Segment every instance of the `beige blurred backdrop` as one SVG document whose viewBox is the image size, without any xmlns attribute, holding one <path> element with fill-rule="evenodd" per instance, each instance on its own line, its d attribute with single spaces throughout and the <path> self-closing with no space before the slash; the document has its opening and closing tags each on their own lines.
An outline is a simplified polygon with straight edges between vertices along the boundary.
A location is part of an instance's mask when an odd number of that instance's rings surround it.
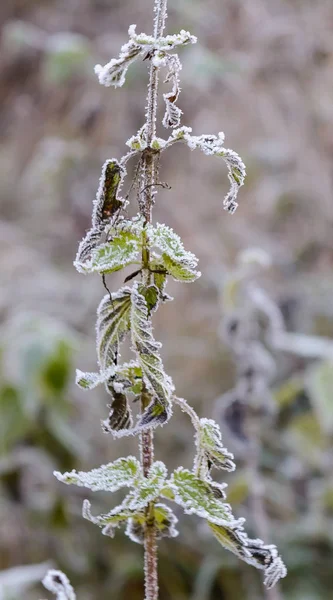
<svg viewBox="0 0 333 600">
<path fill-rule="evenodd" d="M 333 0 L 169 0 L 168 34 L 187 28 L 198 37 L 197 45 L 180 49 L 183 125 L 192 126 L 194 134 L 225 132 L 227 146 L 241 154 L 249 174 L 239 196 L 240 207 L 232 217 L 221 209 L 228 186 L 227 171 L 220 161 L 180 146 L 163 154 L 160 176 L 172 189 L 159 190 L 153 217 L 173 227 L 200 260 L 201 278 L 194 285 L 168 284 L 175 301 L 162 306 L 154 321 L 156 337 L 163 342 L 163 357 L 180 395 L 186 397 L 202 415 L 213 417 L 217 399 L 235 385 L 236 369 L 233 355 L 221 335 L 223 285 L 231 278 L 239 253 L 254 246 L 270 256 L 271 264 L 255 281 L 282 311 L 287 332 L 311 336 L 309 353 L 300 337 L 301 352 L 273 352 L 278 367 L 271 388 L 277 411 L 259 462 L 265 484 L 264 501 L 271 543 L 277 543 L 290 571 L 277 597 L 295 600 L 332 600 L 333 492 L 332 447 L 333 419 L 333 371 L 330 339 L 333 334 Z M 37 583 L 49 564 L 63 569 L 70 576 L 79 600 L 142 599 L 142 549 L 118 532 L 114 541 L 101 535 L 99 530 L 81 518 L 81 500 L 89 495 L 96 510 L 106 511 L 119 499 L 63 486 L 52 477 L 53 469 L 92 468 L 136 449 L 135 440 L 114 441 L 101 433 L 100 420 L 106 417 L 108 398 L 102 390 L 85 394 L 74 386 L 75 368 L 95 370 L 95 309 L 104 291 L 99 277 L 79 275 L 72 265 L 79 240 L 89 226 L 91 209 L 104 159 L 123 156 L 126 140 L 143 125 L 147 86 L 147 63 L 138 63 L 130 68 L 125 86 L 118 90 L 100 87 L 92 69 L 96 63 L 107 63 L 127 40 L 127 26 L 136 22 L 138 31 L 152 32 L 152 0 L 2 0 L 0 8 L 0 267 L 1 273 L 0 436 L 0 600 L 48 597 Z M 180 537 L 160 543 L 161 600 L 252 600 L 266 597 L 257 574 L 224 551 L 197 520 L 176 513 L 180 518 Z M 192 430 L 184 415 L 177 413 L 166 428 L 156 434 L 156 455 L 171 467 L 191 465 L 193 454 Z M 247 516 L 250 530 L 256 535 L 250 501 L 251 483 L 245 474 L 245 456 L 222 421 L 222 430 L 239 468 L 227 478 L 235 514 Z M 108 277 L 109 289 L 116 290 L 123 280 L 118 274 Z M 324 351 L 311 349 L 318 337 L 328 340 Z M 168 135 L 160 124 L 158 135 Z M 160 102 L 159 123 L 164 116 Z"/>
</svg>

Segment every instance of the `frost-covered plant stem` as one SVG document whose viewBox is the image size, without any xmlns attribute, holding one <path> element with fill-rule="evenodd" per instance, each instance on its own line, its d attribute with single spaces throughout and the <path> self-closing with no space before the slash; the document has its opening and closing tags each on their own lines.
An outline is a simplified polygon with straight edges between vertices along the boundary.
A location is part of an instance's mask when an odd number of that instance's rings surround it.
<svg viewBox="0 0 333 600">
<path fill-rule="evenodd" d="M 158 68 L 151 61 L 148 87 L 146 121 L 146 143 L 148 152 L 145 153 L 142 166 L 142 211 L 146 225 L 151 224 L 154 187 L 157 175 L 157 155 L 149 151 L 152 141 L 156 134 L 156 121 L 158 90 Z M 144 562 L 145 596 L 146 600 L 158 600 L 158 565 L 156 531 L 154 520 L 154 503 L 150 502 L 145 510 L 146 520 L 144 531 Z M 154 460 L 154 436 L 153 429 L 143 430 L 140 435 L 141 439 L 141 460 L 144 476 L 147 477 Z M 165 25 L 167 5 L 167 0 L 156 0 L 155 5 L 156 13 L 154 31 L 154 37 L 157 41 L 162 35 Z M 142 278 L 145 285 L 150 285 L 150 272 L 149 268 L 150 256 L 147 236 L 143 233 L 144 243 L 142 249 Z M 151 400 L 144 385 L 141 397 L 141 408 L 143 414 Z"/>
</svg>

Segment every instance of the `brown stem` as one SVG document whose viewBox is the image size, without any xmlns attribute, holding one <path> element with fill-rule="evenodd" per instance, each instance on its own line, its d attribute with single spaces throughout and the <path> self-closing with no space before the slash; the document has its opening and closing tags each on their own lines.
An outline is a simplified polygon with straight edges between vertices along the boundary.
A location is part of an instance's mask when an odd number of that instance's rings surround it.
<svg viewBox="0 0 333 600">
<path fill-rule="evenodd" d="M 150 68 L 147 102 L 146 125 L 146 134 L 147 148 L 143 155 L 141 170 L 141 178 L 142 186 L 138 196 L 140 211 L 145 219 L 146 225 L 152 222 L 152 208 L 154 200 L 154 185 L 157 181 L 157 174 L 158 154 L 151 149 L 151 143 L 156 131 L 156 120 L 158 85 L 158 68 L 151 63 Z M 146 518 L 144 538 L 144 566 L 145 588 L 145 600 L 158 600 L 157 548 L 156 537 L 156 531 L 154 521 L 154 503 L 150 503 L 146 510 Z M 147 476 L 154 459 L 154 443 L 152 430 L 148 430 L 141 433 L 141 460 L 145 477 Z M 166 16 L 167 0 L 155 0 L 155 16 L 154 36 L 156 40 L 162 36 L 165 24 Z M 142 262 L 142 279 L 144 284 L 150 284 L 150 271 L 149 267 L 150 255 L 147 239 L 144 233 L 143 239 Z M 146 409 L 152 399 L 144 387 L 141 398 L 141 408 L 142 412 Z"/>
</svg>

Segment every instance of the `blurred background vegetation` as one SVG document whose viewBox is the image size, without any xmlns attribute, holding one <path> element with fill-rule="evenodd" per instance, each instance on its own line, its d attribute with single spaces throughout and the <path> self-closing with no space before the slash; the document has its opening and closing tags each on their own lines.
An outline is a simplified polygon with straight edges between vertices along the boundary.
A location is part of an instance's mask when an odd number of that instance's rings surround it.
<svg viewBox="0 0 333 600">
<path fill-rule="evenodd" d="M 104 159 L 123 155 L 125 141 L 143 124 L 147 79 L 146 62 L 130 70 L 125 87 L 117 91 L 100 87 L 93 73 L 93 64 L 107 62 L 127 39 L 127 26 L 137 22 L 137 31 L 152 31 L 152 0 L 2 0 L 0 8 L 0 202 L 1 336 L 0 349 L 0 600 L 34 599 L 48 595 L 37 583 L 49 564 L 66 570 L 81 600 L 143 599 L 142 549 L 120 533 L 111 541 L 81 517 L 81 501 L 88 493 L 61 485 L 52 475 L 52 470 L 88 469 L 137 449 L 135 440 L 114 441 L 101 433 L 100 418 L 106 418 L 108 400 L 103 392 L 85 394 L 73 385 L 75 366 L 87 371 L 95 368 L 94 327 L 96 306 L 104 292 L 99 278 L 81 277 L 72 266 L 78 242 L 89 226 L 91 207 Z M 249 172 L 234 218 L 222 211 L 222 199 L 228 188 L 227 174 L 221 163 L 179 147 L 163 155 L 161 179 L 173 187 L 159 192 L 154 218 L 170 225 L 183 237 L 186 247 L 199 255 L 202 278 L 191 286 L 168 284 L 176 302 L 165 304 L 155 319 L 156 337 L 162 340 L 166 370 L 172 374 L 179 394 L 185 396 L 203 416 L 212 417 L 224 394 L 236 384 L 235 359 L 220 333 L 224 310 L 221 298 L 225 282 L 231 279 L 238 253 L 256 245 L 271 257 L 272 266 L 255 280 L 282 312 L 287 331 L 326 338 L 333 337 L 333 37 L 333 0 L 169 0 L 168 32 L 188 29 L 200 39 L 198 45 L 181 50 L 183 91 L 178 102 L 184 111 L 183 124 L 192 126 L 195 134 L 225 131 L 227 144 L 242 156 Z M 306 338 L 300 338 L 301 352 L 271 349 L 278 364 L 271 387 L 276 411 L 273 422 L 261 426 L 263 448 L 257 465 L 263 484 L 263 502 L 269 528 L 269 542 L 277 544 L 290 572 L 275 597 L 296 600 L 332 600 L 333 583 L 333 470 L 332 463 L 333 411 L 333 352 L 328 338 L 325 348 L 307 350 Z M 261 589 L 260 574 L 223 551 L 197 520 L 182 516 L 179 537 L 160 544 L 160 600 L 255 600 L 271 597 Z M 228 477 L 229 497 L 237 515 L 247 516 L 249 532 L 257 536 L 245 451 L 238 445 L 227 422 L 222 422 L 222 431 L 229 450 L 235 453 L 238 470 Z M 170 467 L 192 465 L 192 430 L 184 415 L 178 415 L 157 436 L 157 458 L 166 460 Z M 110 508 L 110 497 L 95 493 L 96 513 Z M 116 274 L 108 281 L 112 290 L 122 281 Z"/>
</svg>

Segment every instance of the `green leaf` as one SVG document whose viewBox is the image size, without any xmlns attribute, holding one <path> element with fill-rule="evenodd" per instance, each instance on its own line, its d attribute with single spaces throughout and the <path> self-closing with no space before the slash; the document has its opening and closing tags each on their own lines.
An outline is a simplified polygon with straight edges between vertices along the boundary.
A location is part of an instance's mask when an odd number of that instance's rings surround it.
<svg viewBox="0 0 333 600">
<path fill-rule="evenodd" d="M 115 238 L 110 241 L 103 244 L 92 250 L 91 260 L 86 269 L 87 272 L 97 272 L 103 274 L 111 273 L 120 270 L 129 265 L 135 263 L 137 264 L 137 259 L 141 249 L 141 241 L 133 233 L 125 231 L 119 232 Z"/>
<path fill-rule="evenodd" d="M 123 287 L 118 292 L 111 294 L 111 299 L 108 294 L 104 296 L 97 310 L 97 322 L 96 326 L 97 336 L 97 350 L 99 363 L 102 372 L 114 365 L 118 352 L 119 344 L 130 329 L 131 290 L 129 287 Z"/>
<path fill-rule="evenodd" d="M 229 453 L 226 448 L 223 447 L 220 428 L 214 420 L 203 418 L 200 421 L 200 428 L 196 433 L 196 443 L 198 450 L 198 461 L 200 462 L 202 456 L 209 468 L 212 465 L 218 469 L 223 469 L 230 472 L 235 470 L 236 467 L 233 461 L 233 454 Z"/>
<path fill-rule="evenodd" d="M 95 491 L 100 491 L 100 490 L 113 492 L 123 487 L 129 487 L 133 485 L 140 475 L 141 469 L 139 461 L 133 455 L 126 458 L 121 458 L 112 463 L 105 465 L 87 472 L 76 472 L 75 470 L 62 474 L 59 472 L 54 472 L 55 477 L 60 481 L 69 485 L 73 484 L 81 487 L 85 487 Z"/>
<path fill-rule="evenodd" d="M 211 523 L 208 523 L 210 528 L 217 539 L 224 547 L 249 564 L 259 569 L 264 570 L 264 583 L 269 588 L 273 587 L 279 579 L 285 577 L 287 573 L 286 568 L 279 554 L 275 545 L 265 545 L 263 541 L 259 539 L 249 539 L 242 527 L 236 528 L 232 528 Z"/>
<path fill-rule="evenodd" d="M 157 256 L 152 266 L 153 270 L 158 270 L 158 264 L 167 270 L 167 271 L 175 280 L 192 282 L 200 276 L 200 272 L 195 270 L 199 261 L 193 253 L 186 251 L 180 237 L 170 228 L 163 224 L 156 224 L 156 226 L 150 226 L 147 230 L 148 237 L 151 245 L 159 250 L 161 254 Z"/>
<path fill-rule="evenodd" d="M 165 484 L 167 473 L 164 463 L 158 461 L 152 464 L 146 479 L 142 474 L 135 480 L 135 489 L 127 495 L 121 504 L 107 513 L 96 516 L 91 515 L 90 504 L 86 499 L 83 505 L 83 516 L 100 527 L 104 527 L 103 534 L 113 536 L 114 528 L 119 526 L 123 522 L 132 517 L 140 518 L 141 520 L 144 515 L 144 510 L 147 505 L 158 498 Z"/>
<path fill-rule="evenodd" d="M 243 520 L 236 521 L 231 512 L 230 506 L 224 503 L 215 495 L 214 491 L 209 483 L 200 479 L 189 470 L 179 467 L 173 474 L 169 483 L 171 488 L 174 492 L 174 501 L 183 507 L 186 514 L 195 514 L 210 521 L 210 522 L 222 525 L 229 525 L 235 527 L 238 523 L 242 524 Z"/>
<path fill-rule="evenodd" d="M 133 348 L 137 354 L 138 360 L 142 370 L 143 378 L 149 392 L 153 393 L 154 399 L 143 414 L 137 427 L 148 426 L 154 426 L 166 422 L 171 415 L 171 397 L 174 390 L 173 384 L 171 378 L 165 373 L 162 361 L 158 351 L 162 345 L 154 340 L 151 322 L 148 317 L 148 307 L 145 298 L 139 291 L 138 285 L 136 282 L 132 288 L 131 321 L 131 328 Z"/>
<path fill-rule="evenodd" d="M 124 200 L 118 196 L 119 189 L 126 174 L 126 169 L 121 165 L 117 159 L 110 159 L 105 162 L 103 166 L 99 186 L 94 204 L 92 219 L 92 224 L 93 228 L 98 228 L 103 222 L 107 222 L 115 216 L 125 204 Z"/>
</svg>

